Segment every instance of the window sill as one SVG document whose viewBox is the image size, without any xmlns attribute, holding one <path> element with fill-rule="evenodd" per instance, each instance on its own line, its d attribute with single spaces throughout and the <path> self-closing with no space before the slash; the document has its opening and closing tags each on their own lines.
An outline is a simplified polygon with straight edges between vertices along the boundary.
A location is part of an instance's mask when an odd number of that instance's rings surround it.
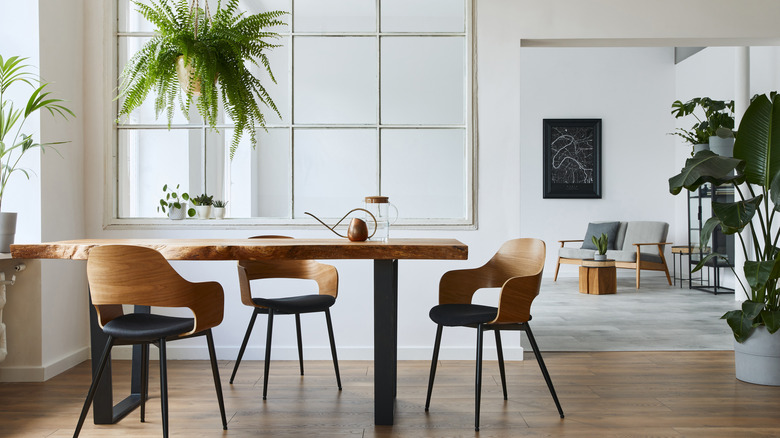
<svg viewBox="0 0 780 438">
<path fill-rule="evenodd" d="M 322 225 L 314 221 L 305 219 L 295 220 L 283 218 L 275 219 L 264 218 L 260 219 L 241 218 L 211 219 L 204 219 L 190 218 L 179 220 L 174 220 L 162 218 L 112 218 L 102 227 L 107 230 L 125 230 L 192 229 L 227 230 L 267 228 L 323 229 Z M 425 220 L 421 219 L 395 223 L 391 226 L 395 229 L 410 230 L 414 229 L 463 230 L 477 229 L 476 223 L 468 220 L 443 220 L 439 219 Z M 334 222 L 338 219 L 334 219 L 330 222 Z M 325 219 L 326 224 L 329 220 Z"/>
</svg>

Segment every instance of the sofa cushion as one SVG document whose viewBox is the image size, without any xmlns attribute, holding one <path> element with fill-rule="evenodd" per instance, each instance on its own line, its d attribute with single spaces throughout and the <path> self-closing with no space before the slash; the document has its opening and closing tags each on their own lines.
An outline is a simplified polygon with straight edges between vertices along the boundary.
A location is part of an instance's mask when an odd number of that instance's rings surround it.
<svg viewBox="0 0 780 438">
<path fill-rule="evenodd" d="M 608 250 L 606 254 L 608 259 L 612 259 L 618 262 L 625 262 L 636 263 L 636 249 L 630 251 L 616 250 Z M 641 252 L 641 257 L 642 261 L 652 262 L 657 263 L 661 263 L 662 261 L 661 257 L 656 253 Z M 657 246 L 651 247 L 657 251 Z"/>
<path fill-rule="evenodd" d="M 663 242 L 666 240 L 669 224 L 664 222 L 640 221 L 632 221 L 627 223 L 622 249 L 624 251 L 628 251 L 635 252 L 634 243 L 648 243 Z M 650 251 L 650 254 L 657 254 L 658 251 L 656 246 L 643 248 L 647 251 Z"/>
<path fill-rule="evenodd" d="M 591 249 L 586 249 L 567 247 L 562 247 L 559 250 L 558 256 L 563 258 L 580 259 L 592 259 L 596 251 Z"/>
<path fill-rule="evenodd" d="M 593 222 L 588 224 L 588 226 L 583 243 L 581 247 L 583 249 L 597 250 L 597 249 L 592 240 L 593 237 L 599 238 L 603 234 L 607 234 L 608 242 L 607 249 L 616 249 L 615 246 L 618 228 L 621 222 Z"/>
</svg>

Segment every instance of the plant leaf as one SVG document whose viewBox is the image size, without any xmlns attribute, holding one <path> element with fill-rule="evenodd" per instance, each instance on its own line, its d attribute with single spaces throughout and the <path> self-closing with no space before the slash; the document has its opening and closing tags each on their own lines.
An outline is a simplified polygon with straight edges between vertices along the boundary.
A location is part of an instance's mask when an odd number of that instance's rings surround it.
<svg viewBox="0 0 780 438">
<path fill-rule="evenodd" d="M 778 96 L 767 97 L 765 94 L 755 98 L 744 114 L 738 129 L 739 134 L 734 144 L 734 157 L 745 161 L 744 175 L 747 182 L 769 188 L 773 179 L 780 171 L 780 106 L 778 102 Z"/>
<path fill-rule="evenodd" d="M 720 156 L 710 151 L 700 151 L 693 157 L 686 160 L 686 163 L 680 174 L 676 175 L 669 179 L 669 187 L 670 193 L 676 195 L 684 188 L 692 191 L 697 189 L 706 182 L 709 182 L 716 186 L 728 183 L 740 184 L 742 181 L 742 170 L 746 164 L 742 161 L 732 158 Z M 731 173 L 736 170 L 735 174 Z"/>
<path fill-rule="evenodd" d="M 730 203 L 712 202 L 712 209 L 713 213 L 720 221 L 722 231 L 726 234 L 733 234 L 741 231 L 750 223 L 763 199 L 763 195 L 758 196 L 747 200 Z"/>
<path fill-rule="evenodd" d="M 744 312 L 741 310 L 732 310 L 723 315 L 720 319 L 725 319 L 732 330 L 736 341 L 740 343 L 744 342 L 750 335 L 754 329 L 752 318 L 746 318 Z"/>
<path fill-rule="evenodd" d="M 766 287 L 766 283 L 770 280 L 775 264 L 775 260 L 768 261 L 746 261 L 744 264 L 744 269 L 745 277 L 753 291 L 760 291 Z"/>
<path fill-rule="evenodd" d="M 767 329 L 770 334 L 774 334 L 776 332 L 780 329 L 780 311 L 772 311 L 764 310 L 760 313 L 761 319 L 767 328 Z"/>
</svg>

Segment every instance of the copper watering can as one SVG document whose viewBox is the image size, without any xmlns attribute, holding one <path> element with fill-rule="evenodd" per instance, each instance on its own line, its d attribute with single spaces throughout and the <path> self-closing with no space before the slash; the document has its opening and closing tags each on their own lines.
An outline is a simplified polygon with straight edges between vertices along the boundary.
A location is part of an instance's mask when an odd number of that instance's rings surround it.
<svg viewBox="0 0 780 438">
<path fill-rule="evenodd" d="M 304 214 L 311 216 L 335 234 L 343 238 L 347 238 L 351 241 L 359 242 L 360 241 L 364 241 L 372 237 L 377 232 L 377 222 L 375 216 L 367 210 L 363 208 L 355 208 L 346 213 L 336 224 L 331 227 L 326 224 L 321 220 L 309 212 L 304 212 Z M 335 229 L 345 218 L 355 211 L 362 211 L 368 214 L 373 219 L 374 225 L 374 230 L 369 236 L 368 231 L 368 226 L 364 220 L 357 218 L 352 218 L 348 227 L 347 236 L 338 233 Z"/>
</svg>

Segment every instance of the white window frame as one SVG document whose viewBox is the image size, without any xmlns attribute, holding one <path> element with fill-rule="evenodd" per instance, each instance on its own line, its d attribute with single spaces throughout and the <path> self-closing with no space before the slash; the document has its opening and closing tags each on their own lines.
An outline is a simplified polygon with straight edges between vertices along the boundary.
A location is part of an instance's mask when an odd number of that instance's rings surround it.
<svg viewBox="0 0 780 438">
<path fill-rule="evenodd" d="M 379 24 L 380 16 L 380 0 L 376 0 L 376 32 L 293 32 L 292 17 L 286 31 L 277 32 L 287 38 L 290 45 L 294 45 L 294 37 L 321 36 L 355 36 L 376 38 L 378 70 L 378 92 L 381 97 L 381 40 L 383 36 L 415 36 L 432 37 L 465 36 L 465 49 L 466 73 L 464 98 L 466 107 L 465 125 L 404 125 L 382 124 L 379 118 L 375 124 L 355 125 L 304 124 L 284 120 L 280 123 L 267 124 L 268 128 L 282 128 L 288 130 L 291 144 L 294 131 L 298 129 L 330 129 L 371 128 L 376 129 L 378 146 L 381 151 L 381 131 L 385 129 L 437 129 L 458 128 L 465 129 L 466 145 L 463 163 L 466 180 L 466 217 L 462 219 L 417 219 L 399 220 L 393 227 L 405 229 L 477 229 L 477 167 L 476 22 L 476 0 L 465 0 L 465 32 L 448 33 L 444 32 L 381 32 Z M 320 225 L 310 218 L 229 218 L 218 221 L 198 221 L 190 220 L 174 221 L 164 218 L 118 218 L 119 182 L 119 131 L 125 129 L 160 129 L 160 125 L 149 125 L 137 124 L 120 126 L 115 122 L 119 104 L 114 102 L 112 122 L 105 133 L 107 138 L 105 167 L 106 185 L 104 208 L 104 229 L 144 229 L 193 228 L 224 229 L 254 227 L 300 227 L 309 228 Z M 120 36 L 152 36 L 148 33 L 118 31 L 118 0 L 110 1 L 110 15 L 112 25 L 107 27 L 109 47 L 104 51 L 111 66 L 108 70 L 115 79 L 119 74 L 118 44 Z M 293 113 L 293 50 L 289 50 L 288 64 L 288 98 L 290 119 Z M 171 129 L 198 130 L 204 138 L 209 126 L 188 124 L 184 125 L 172 125 Z M 294 215 L 294 172 L 290 173 L 291 181 L 288 200 L 290 216 Z M 114 101 L 117 83 L 113 81 L 111 87 L 105 94 L 108 101 Z M 381 99 L 377 99 L 377 115 L 381 107 Z M 381 166 L 376 173 L 381 185 Z M 221 124 L 217 128 L 229 128 L 233 125 Z M 204 141 L 201 154 L 206 154 Z M 201 188 L 189 192 L 201 192 Z"/>
</svg>

